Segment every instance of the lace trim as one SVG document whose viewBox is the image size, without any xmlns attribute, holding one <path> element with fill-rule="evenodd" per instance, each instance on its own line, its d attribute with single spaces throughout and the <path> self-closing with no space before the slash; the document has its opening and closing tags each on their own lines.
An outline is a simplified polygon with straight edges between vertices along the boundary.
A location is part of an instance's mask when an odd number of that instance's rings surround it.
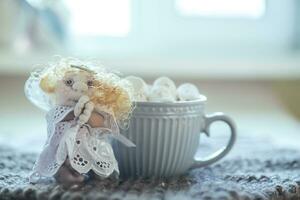
<svg viewBox="0 0 300 200">
<path fill-rule="evenodd" d="M 135 146 L 132 142 L 120 134 L 119 131 L 118 126 L 112 115 L 105 112 L 101 112 L 105 117 L 105 121 L 109 128 L 97 127 L 99 128 L 91 128 L 87 123 L 82 126 L 76 125 L 75 121 L 61 122 L 67 114 L 74 110 L 70 107 L 62 106 L 58 106 L 53 109 L 47 114 L 48 130 L 48 138 L 44 147 L 36 163 L 31 178 L 33 182 L 35 178 L 44 176 L 49 177 L 53 176 L 58 170 L 68 156 L 72 167 L 73 168 L 80 173 L 86 173 L 91 170 L 92 170 L 98 175 L 102 177 L 107 177 L 115 171 L 119 174 L 118 164 L 115 158 L 114 153 L 109 138 L 112 137 L 118 140 L 128 146 Z"/>
<path fill-rule="evenodd" d="M 63 151 L 58 151 L 58 147 L 60 142 L 64 136 L 66 132 L 74 123 L 74 121 L 65 122 L 61 122 L 65 117 L 68 114 L 72 111 L 72 108 L 67 106 L 57 106 L 48 112 L 46 116 L 47 122 L 47 138 L 44 146 L 42 151 L 37 159 L 33 168 L 32 173 L 29 178 L 30 182 L 37 182 L 42 176 L 49 177 L 53 176 L 58 170 L 63 163 L 66 157 L 66 153 Z M 59 154 L 61 156 L 55 156 Z"/>
</svg>

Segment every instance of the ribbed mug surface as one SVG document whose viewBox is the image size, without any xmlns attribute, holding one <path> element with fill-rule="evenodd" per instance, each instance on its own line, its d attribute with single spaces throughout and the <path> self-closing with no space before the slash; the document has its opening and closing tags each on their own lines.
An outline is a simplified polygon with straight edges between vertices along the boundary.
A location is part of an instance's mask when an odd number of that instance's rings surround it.
<svg viewBox="0 0 300 200">
<path fill-rule="evenodd" d="M 120 173 L 121 177 L 129 178 L 130 177 L 153 177 L 157 178 L 164 177 L 168 177 L 184 173 L 193 165 L 194 157 L 198 147 L 200 134 L 204 127 L 204 108 L 205 96 L 201 99 L 196 101 L 172 103 L 138 102 L 134 110 L 130 122 L 130 127 L 126 130 L 121 130 L 121 133 L 137 145 L 135 148 L 129 148 L 117 142 L 113 144 L 115 155 L 118 161 Z"/>
</svg>

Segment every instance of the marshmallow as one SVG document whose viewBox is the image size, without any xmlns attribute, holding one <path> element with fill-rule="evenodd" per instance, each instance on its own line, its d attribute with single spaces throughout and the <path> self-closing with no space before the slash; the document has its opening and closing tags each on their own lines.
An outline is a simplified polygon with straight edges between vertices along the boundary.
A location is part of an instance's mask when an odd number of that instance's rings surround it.
<svg viewBox="0 0 300 200">
<path fill-rule="evenodd" d="M 152 86 L 147 84 L 142 78 L 134 76 L 129 76 L 124 79 L 131 83 L 134 91 L 133 97 L 135 101 L 139 101 L 160 102 L 169 102 L 184 101 L 188 101 L 195 100 L 200 98 L 200 93 L 195 85 L 189 83 L 185 83 L 181 85 L 177 88 L 174 82 L 170 78 L 166 77 L 161 77 L 155 80 Z"/>
<path fill-rule="evenodd" d="M 148 86 L 142 78 L 134 76 L 129 76 L 125 78 L 125 79 L 131 83 L 133 88 L 134 92 L 133 96 L 135 101 L 147 101 L 147 98 Z"/>
<path fill-rule="evenodd" d="M 156 86 L 161 87 L 165 87 L 170 91 L 172 96 L 174 96 L 175 99 L 176 97 L 176 86 L 175 84 L 170 78 L 166 77 L 161 77 L 157 79 L 156 79 L 153 84 L 154 88 Z"/>
<path fill-rule="evenodd" d="M 180 101 L 186 101 L 195 100 L 200 98 L 200 94 L 196 86 L 192 84 L 188 83 L 183 83 L 185 84 L 180 85 L 177 90 L 177 95 Z"/>
<path fill-rule="evenodd" d="M 154 85 L 150 90 L 148 96 L 149 101 L 152 102 L 175 102 L 176 100 L 176 96 L 173 95 L 173 91 L 170 90 L 170 88 L 163 86 Z"/>
</svg>

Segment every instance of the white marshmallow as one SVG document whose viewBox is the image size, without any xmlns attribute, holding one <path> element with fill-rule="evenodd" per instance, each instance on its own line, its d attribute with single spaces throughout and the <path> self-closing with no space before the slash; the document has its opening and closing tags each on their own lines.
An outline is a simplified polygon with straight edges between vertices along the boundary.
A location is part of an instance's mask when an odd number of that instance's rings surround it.
<svg viewBox="0 0 300 200">
<path fill-rule="evenodd" d="M 168 88 L 164 86 L 160 86 L 156 85 L 151 88 L 148 95 L 148 98 L 150 102 L 175 102 L 176 100 L 176 96 L 174 96 L 172 91 Z"/>
<path fill-rule="evenodd" d="M 177 90 L 177 95 L 180 101 L 186 101 L 195 100 L 200 98 L 200 94 L 196 86 L 192 84 L 188 83 L 183 83 L 185 84 L 180 85 Z"/>
<path fill-rule="evenodd" d="M 153 84 L 153 86 L 157 86 L 161 87 L 162 86 L 168 88 L 168 89 L 171 93 L 173 97 L 174 96 L 175 99 L 176 97 L 176 86 L 175 84 L 170 78 L 166 77 L 161 77 L 157 79 L 156 79 Z"/>
<path fill-rule="evenodd" d="M 148 86 L 142 78 L 134 76 L 129 76 L 125 78 L 125 79 L 131 83 L 134 90 L 134 92 L 133 96 L 135 101 L 147 101 L 147 96 Z"/>
<path fill-rule="evenodd" d="M 129 76 L 124 78 L 131 83 L 133 87 L 134 91 L 133 97 L 135 101 L 140 101 L 161 102 L 169 102 L 184 101 L 188 101 L 195 100 L 200 98 L 200 94 L 196 86 L 190 83 L 186 83 L 181 85 L 177 88 L 174 82 L 170 78 L 166 77 L 161 77 L 155 80 L 152 86 L 146 84 L 144 80 L 139 77 L 133 76 Z"/>
</svg>

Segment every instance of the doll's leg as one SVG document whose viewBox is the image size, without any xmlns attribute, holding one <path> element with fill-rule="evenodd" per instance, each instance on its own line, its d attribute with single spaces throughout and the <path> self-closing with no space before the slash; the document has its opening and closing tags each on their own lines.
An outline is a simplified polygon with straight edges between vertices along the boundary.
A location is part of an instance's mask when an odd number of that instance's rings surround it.
<svg viewBox="0 0 300 200">
<path fill-rule="evenodd" d="M 119 179 L 119 173 L 116 171 L 115 171 L 107 177 L 103 177 L 96 174 L 95 172 L 91 171 L 90 174 L 90 178 L 94 180 L 101 181 L 106 180 L 104 179 L 109 179 L 113 181 L 118 181 Z"/>
<path fill-rule="evenodd" d="M 109 176 L 114 180 L 118 180 L 119 178 L 119 172 L 115 171 Z"/>
<path fill-rule="evenodd" d="M 81 183 L 85 181 L 85 176 L 80 174 L 71 168 L 71 166 L 69 162 L 69 159 L 67 159 L 64 164 L 63 164 L 55 175 L 56 176 L 54 176 L 57 181 L 57 182 L 67 184 L 77 184 Z"/>
</svg>

